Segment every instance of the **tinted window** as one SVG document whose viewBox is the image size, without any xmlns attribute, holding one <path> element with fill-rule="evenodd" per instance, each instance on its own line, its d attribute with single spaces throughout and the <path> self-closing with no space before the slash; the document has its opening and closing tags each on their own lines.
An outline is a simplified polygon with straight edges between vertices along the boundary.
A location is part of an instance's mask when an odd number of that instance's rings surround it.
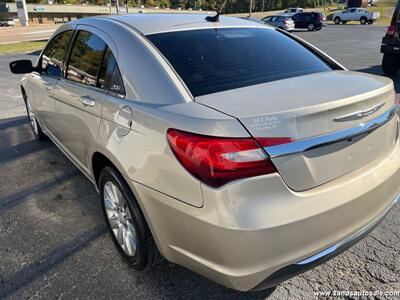
<svg viewBox="0 0 400 300">
<path fill-rule="evenodd" d="M 224 28 L 220 29 L 211 29 L 171 32 L 147 36 L 169 61 L 188 87 L 194 96 L 198 96 L 287 78 L 331 70 L 328 65 L 300 44 L 283 34 L 271 29 L 255 28 Z"/>
<path fill-rule="evenodd" d="M 84 31 L 79 31 L 78 35 L 72 49 L 69 64 L 67 70 L 67 78 L 74 81 L 89 85 L 95 86 L 98 73 L 103 53 L 105 49 L 106 45 L 104 41 L 94 34 Z"/>
<path fill-rule="evenodd" d="M 62 66 L 69 43 L 72 36 L 72 31 L 70 30 L 59 34 L 50 41 L 43 53 L 41 60 L 41 65 L 43 72 L 44 72 L 50 75 L 60 77 L 61 75 Z"/>
<path fill-rule="evenodd" d="M 114 56 L 109 48 L 107 48 L 104 57 L 100 71 L 99 76 L 99 87 L 106 90 L 123 95 L 125 94 L 125 89 L 124 91 L 123 83 L 117 63 Z"/>
<path fill-rule="evenodd" d="M 295 14 L 292 18 L 292 19 L 301 20 L 305 20 L 307 16 L 306 14 L 302 13 L 297 13 L 299 14 Z"/>
</svg>

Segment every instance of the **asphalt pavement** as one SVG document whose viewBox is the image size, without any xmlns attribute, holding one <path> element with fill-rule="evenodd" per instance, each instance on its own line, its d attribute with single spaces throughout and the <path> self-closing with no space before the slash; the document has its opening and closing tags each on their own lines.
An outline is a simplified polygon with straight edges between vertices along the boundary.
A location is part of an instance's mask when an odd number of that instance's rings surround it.
<svg viewBox="0 0 400 300">
<path fill-rule="evenodd" d="M 35 142 L 26 117 L 18 83 L 20 76 L 12 75 L 8 70 L 8 63 L 15 59 L 34 56 L 0 56 L 0 281 L 0 299 L 45 298 L 86 298 L 107 299 L 111 298 L 132 299 L 187 298 L 264 299 L 269 295 L 265 292 L 242 293 L 229 290 L 182 267 L 167 263 L 143 272 L 131 270 L 115 250 L 102 218 L 99 198 L 91 184 L 51 142 Z M 400 207 L 388 214 L 385 221 L 366 238 L 344 253 L 329 262 L 279 285 L 268 299 L 316 299 L 315 292 L 321 291 L 326 292 L 338 290 L 367 291 L 387 291 L 400 290 Z M 319 47 L 350 69 L 381 74 L 379 46 L 385 27 L 346 25 L 342 26 L 330 26 L 318 32 L 296 32 L 295 34 Z M 394 78 L 398 89 L 400 80 Z"/>
</svg>

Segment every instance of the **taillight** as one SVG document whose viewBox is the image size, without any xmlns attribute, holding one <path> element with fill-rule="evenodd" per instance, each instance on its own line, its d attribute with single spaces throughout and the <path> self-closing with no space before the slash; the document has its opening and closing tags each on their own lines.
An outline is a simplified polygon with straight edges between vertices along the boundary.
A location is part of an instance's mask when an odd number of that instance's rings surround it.
<svg viewBox="0 0 400 300">
<path fill-rule="evenodd" d="M 280 144 L 290 142 L 292 139 L 280 138 L 257 138 L 257 140 L 252 138 L 235 138 L 213 137 L 195 134 L 173 129 L 168 129 L 167 134 L 168 142 L 175 155 L 182 165 L 194 176 L 203 182 L 213 187 L 219 187 L 233 180 L 277 172 L 275 167 L 262 147 Z"/>
<path fill-rule="evenodd" d="M 395 33 L 396 27 L 393 25 L 389 25 L 391 26 L 388 26 L 386 34 L 389 35 L 394 35 Z"/>
</svg>

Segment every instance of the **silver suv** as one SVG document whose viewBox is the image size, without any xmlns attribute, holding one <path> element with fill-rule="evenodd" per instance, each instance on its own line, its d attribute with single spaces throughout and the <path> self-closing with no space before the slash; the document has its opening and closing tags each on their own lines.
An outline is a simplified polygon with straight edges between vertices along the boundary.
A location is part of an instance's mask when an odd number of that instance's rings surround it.
<svg viewBox="0 0 400 300">
<path fill-rule="evenodd" d="M 139 14 L 81 19 L 61 26 L 53 35 L 34 66 L 27 60 L 11 62 L 10 66 L 13 73 L 26 73 L 21 82 L 21 87 L 34 134 L 40 140 L 49 137 L 93 183 L 99 192 L 105 218 L 116 246 L 133 268 L 139 270 L 165 259 L 193 270 L 228 287 L 244 291 L 271 287 L 334 256 L 356 242 L 371 230 L 398 201 L 400 170 L 397 105 L 392 81 L 387 78 L 349 71 L 312 46 L 289 34 L 264 25 L 236 18 L 220 17 L 219 21 L 201 14 Z"/>
</svg>

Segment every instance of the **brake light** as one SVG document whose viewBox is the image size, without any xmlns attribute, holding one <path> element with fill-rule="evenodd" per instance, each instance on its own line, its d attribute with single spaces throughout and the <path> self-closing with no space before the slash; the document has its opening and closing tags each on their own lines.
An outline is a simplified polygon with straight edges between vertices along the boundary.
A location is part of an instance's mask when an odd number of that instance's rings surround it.
<svg viewBox="0 0 400 300">
<path fill-rule="evenodd" d="M 167 130 L 167 138 L 170 146 L 180 163 L 194 176 L 203 182 L 213 187 L 219 187 L 233 180 L 277 172 L 275 167 L 262 147 L 269 146 L 292 141 L 291 139 L 281 138 L 259 138 L 255 139 L 251 138 L 235 138 L 213 137 L 195 134 L 173 129 Z"/>
<path fill-rule="evenodd" d="M 388 26 L 386 34 L 389 35 L 394 35 L 395 33 L 396 27 L 393 25 L 389 25 L 391 26 Z"/>
</svg>

